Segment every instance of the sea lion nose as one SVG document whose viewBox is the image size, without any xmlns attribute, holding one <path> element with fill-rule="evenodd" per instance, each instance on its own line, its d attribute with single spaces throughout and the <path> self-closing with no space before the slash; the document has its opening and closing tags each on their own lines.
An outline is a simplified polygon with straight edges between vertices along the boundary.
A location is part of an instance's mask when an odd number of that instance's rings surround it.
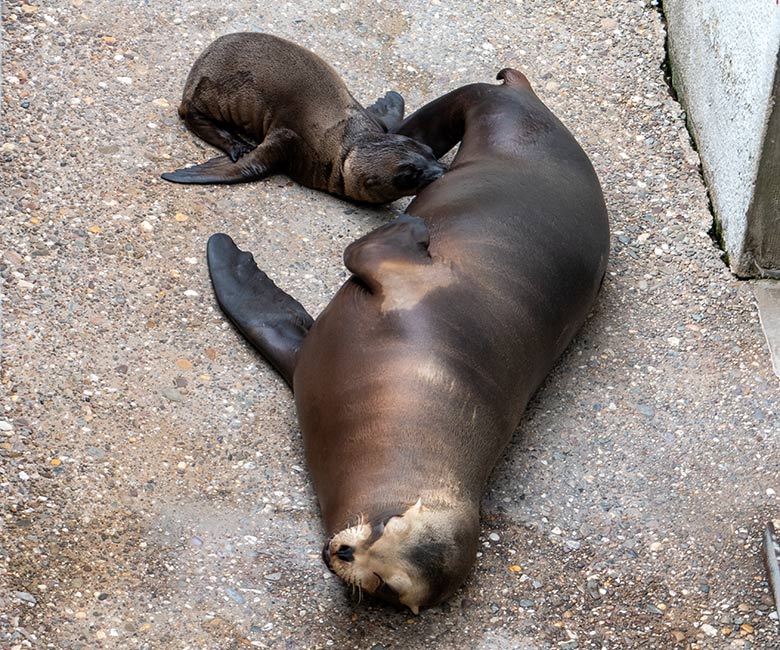
<svg viewBox="0 0 780 650">
<path fill-rule="evenodd" d="M 341 545 L 336 553 L 337 557 L 346 562 L 352 562 L 354 559 L 354 547 L 346 545 Z"/>
<path fill-rule="evenodd" d="M 433 181 L 441 177 L 445 173 L 446 169 L 444 165 L 437 161 L 430 164 L 427 171 L 426 176 Z"/>
</svg>

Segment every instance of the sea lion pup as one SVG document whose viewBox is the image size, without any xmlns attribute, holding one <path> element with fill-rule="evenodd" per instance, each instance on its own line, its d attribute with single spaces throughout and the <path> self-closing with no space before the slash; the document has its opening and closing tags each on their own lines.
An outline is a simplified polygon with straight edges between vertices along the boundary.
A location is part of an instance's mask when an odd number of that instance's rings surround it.
<svg viewBox="0 0 780 650">
<path fill-rule="evenodd" d="M 571 134 L 535 95 L 524 75 L 508 68 L 497 74 L 503 85 L 472 84 L 451 92 L 420 109 L 401 126 L 401 132 L 430 145 L 437 157 L 462 141 L 449 172 L 423 190 L 408 207 L 408 214 L 348 245 L 343 259 L 352 274 L 314 323 L 301 305 L 274 285 L 226 235 L 213 235 L 208 244 L 208 262 L 216 296 L 223 310 L 293 388 L 307 460 L 330 539 L 322 554 L 329 567 L 348 583 L 388 601 L 407 606 L 414 612 L 447 599 L 462 583 L 474 562 L 478 544 L 480 502 L 487 478 L 519 422 L 528 401 L 586 318 L 604 277 L 609 247 L 608 218 L 598 179 L 588 159 Z"/>
<path fill-rule="evenodd" d="M 353 97 L 336 72 L 315 54 L 289 41 L 264 33 L 239 33 L 222 36 L 209 45 L 194 64 L 185 85 L 179 114 L 191 131 L 227 154 L 189 168 L 162 174 L 162 178 L 176 183 L 235 183 L 251 181 L 282 172 L 303 185 L 362 202 L 383 203 L 414 194 L 441 175 L 444 169 L 427 147 L 401 135 L 386 132 L 399 125 L 403 112 L 403 99 L 396 93 L 389 93 L 367 111 Z"/>
</svg>

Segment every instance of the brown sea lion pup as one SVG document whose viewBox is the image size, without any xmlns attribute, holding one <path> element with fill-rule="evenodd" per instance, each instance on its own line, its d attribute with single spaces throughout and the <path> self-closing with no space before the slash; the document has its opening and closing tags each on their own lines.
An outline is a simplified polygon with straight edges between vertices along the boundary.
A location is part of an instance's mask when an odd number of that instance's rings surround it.
<svg viewBox="0 0 780 650">
<path fill-rule="evenodd" d="M 386 132 L 399 124 L 403 114 L 403 99 L 396 93 L 389 93 L 367 112 L 352 96 L 336 72 L 315 54 L 289 41 L 264 33 L 238 33 L 222 36 L 209 45 L 194 64 L 186 82 L 178 113 L 192 132 L 227 154 L 189 168 L 162 174 L 163 179 L 179 183 L 236 183 L 256 180 L 275 173 L 284 173 L 303 185 L 357 201 L 383 203 L 414 194 L 444 172 L 429 148 L 405 136 Z"/>
<path fill-rule="evenodd" d="M 529 399 L 584 322 L 604 277 L 609 247 L 608 218 L 597 175 L 573 136 L 536 96 L 523 74 L 507 68 L 499 73 L 502 85 L 474 84 L 460 88 L 421 108 L 402 125 L 400 132 L 430 145 L 437 157 L 462 142 L 449 172 L 423 190 L 408 207 L 408 214 L 372 232 L 347 247 L 344 260 L 352 274 L 314 322 L 299 303 L 275 286 L 226 235 L 213 235 L 208 246 L 209 268 L 218 302 L 227 315 L 293 387 L 305 452 L 329 536 L 322 555 L 330 568 L 352 586 L 415 611 L 444 601 L 462 584 L 474 562 L 478 544 L 480 503 L 486 480 L 520 420 Z"/>
</svg>

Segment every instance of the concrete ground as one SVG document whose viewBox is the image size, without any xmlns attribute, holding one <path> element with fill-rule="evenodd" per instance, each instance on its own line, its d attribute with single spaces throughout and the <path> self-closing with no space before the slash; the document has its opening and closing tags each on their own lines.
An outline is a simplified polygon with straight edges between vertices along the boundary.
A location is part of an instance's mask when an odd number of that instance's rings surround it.
<svg viewBox="0 0 780 650">
<path fill-rule="evenodd" d="M 352 648 L 369 650 L 439 648 L 780 648 L 780 631 L 760 559 L 762 522 L 780 513 L 779 385 L 763 339 L 751 285 L 730 276 L 710 238 L 707 200 L 679 105 L 671 99 L 661 73 L 664 33 L 656 8 L 632 1 L 377 2 L 357 0 L 288 3 L 59 0 L 30 4 L 7 0 L 3 7 L 3 85 L 0 205 L 2 296 L 2 386 L 0 422 L 0 648 Z M 158 180 L 159 173 L 215 154 L 180 125 L 175 110 L 189 65 L 218 34 L 261 29 L 295 40 L 329 60 L 365 104 L 392 88 L 405 94 L 410 109 L 465 82 L 490 81 L 507 64 L 525 70 L 542 98 L 579 138 L 601 177 L 612 221 L 613 247 L 608 276 L 592 317 L 534 400 L 490 482 L 483 504 L 483 547 L 471 578 L 448 603 L 415 616 L 351 596 L 318 558 L 323 536 L 288 388 L 227 324 L 213 300 L 204 258 L 205 239 L 216 230 L 227 231 L 315 315 L 347 276 L 340 259 L 345 244 L 402 211 L 403 203 L 371 211 L 295 185 L 283 177 L 237 187 L 181 187 Z"/>
</svg>

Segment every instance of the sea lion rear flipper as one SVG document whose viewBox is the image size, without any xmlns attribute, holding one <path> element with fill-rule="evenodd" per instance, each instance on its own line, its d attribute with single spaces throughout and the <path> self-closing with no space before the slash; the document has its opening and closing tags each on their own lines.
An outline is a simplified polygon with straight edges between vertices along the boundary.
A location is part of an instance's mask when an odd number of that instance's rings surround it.
<svg viewBox="0 0 780 650">
<path fill-rule="evenodd" d="M 285 151 L 292 143 L 295 137 L 292 132 L 280 129 L 256 147 L 243 155 L 234 163 L 229 156 L 219 156 L 198 165 L 162 174 L 162 178 L 172 182 L 190 184 L 229 184 L 247 182 L 258 180 L 279 170 L 281 162 L 290 156 Z"/>
<path fill-rule="evenodd" d="M 397 219 L 379 228 L 352 243 L 344 250 L 344 265 L 367 286 L 372 293 L 381 288 L 383 277 L 390 269 L 396 270 L 399 265 L 409 264 L 418 265 L 431 263 L 431 258 L 428 251 L 429 233 L 424 221 L 420 218 L 404 214 Z"/>
<path fill-rule="evenodd" d="M 403 97 L 398 93 L 394 91 L 389 91 L 383 97 L 378 99 L 371 105 L 366 107 L 366 111 L 389 133 L 395 133 L 403 121 L 404 111 L 405 106 Z"/>
<path fill-rule="evenodd" d="M 161 174 L 161 178 L 172 182 L 186 184 L 231 184 L 258 180 L 269 172 L 264 166 L 246 165 L 247 154 L 234 163 L 228 156 L 218 156 L 198 165 Z"/>
<path fill-rule="evenodd" d="M 179 106 L 179 115 L 185 122 L 188 128 L 206 142 L 219 149 L 229 156 L 232 161 L 237 161 L 240 157 L 255 148 L 250 145 L 238 134 L 231 131 L 228 125 L 216 123 L 212 117 L 193 108 L 191 100 L 186 100 Z"/>
<path fill-rule="evenodd" d="M 313 322 L 312 318 L 300 303 L 276 286 L 270 278 L 256 266 L 252 255 L 237 248 L 232 239 L 223 233 L 210 236 L 207 246 L 207 255 L 209 270 L 215 294 L 220 307 L 241 333 L 276 369 L 291 387 L 297 352 Z"/>
</svg>

